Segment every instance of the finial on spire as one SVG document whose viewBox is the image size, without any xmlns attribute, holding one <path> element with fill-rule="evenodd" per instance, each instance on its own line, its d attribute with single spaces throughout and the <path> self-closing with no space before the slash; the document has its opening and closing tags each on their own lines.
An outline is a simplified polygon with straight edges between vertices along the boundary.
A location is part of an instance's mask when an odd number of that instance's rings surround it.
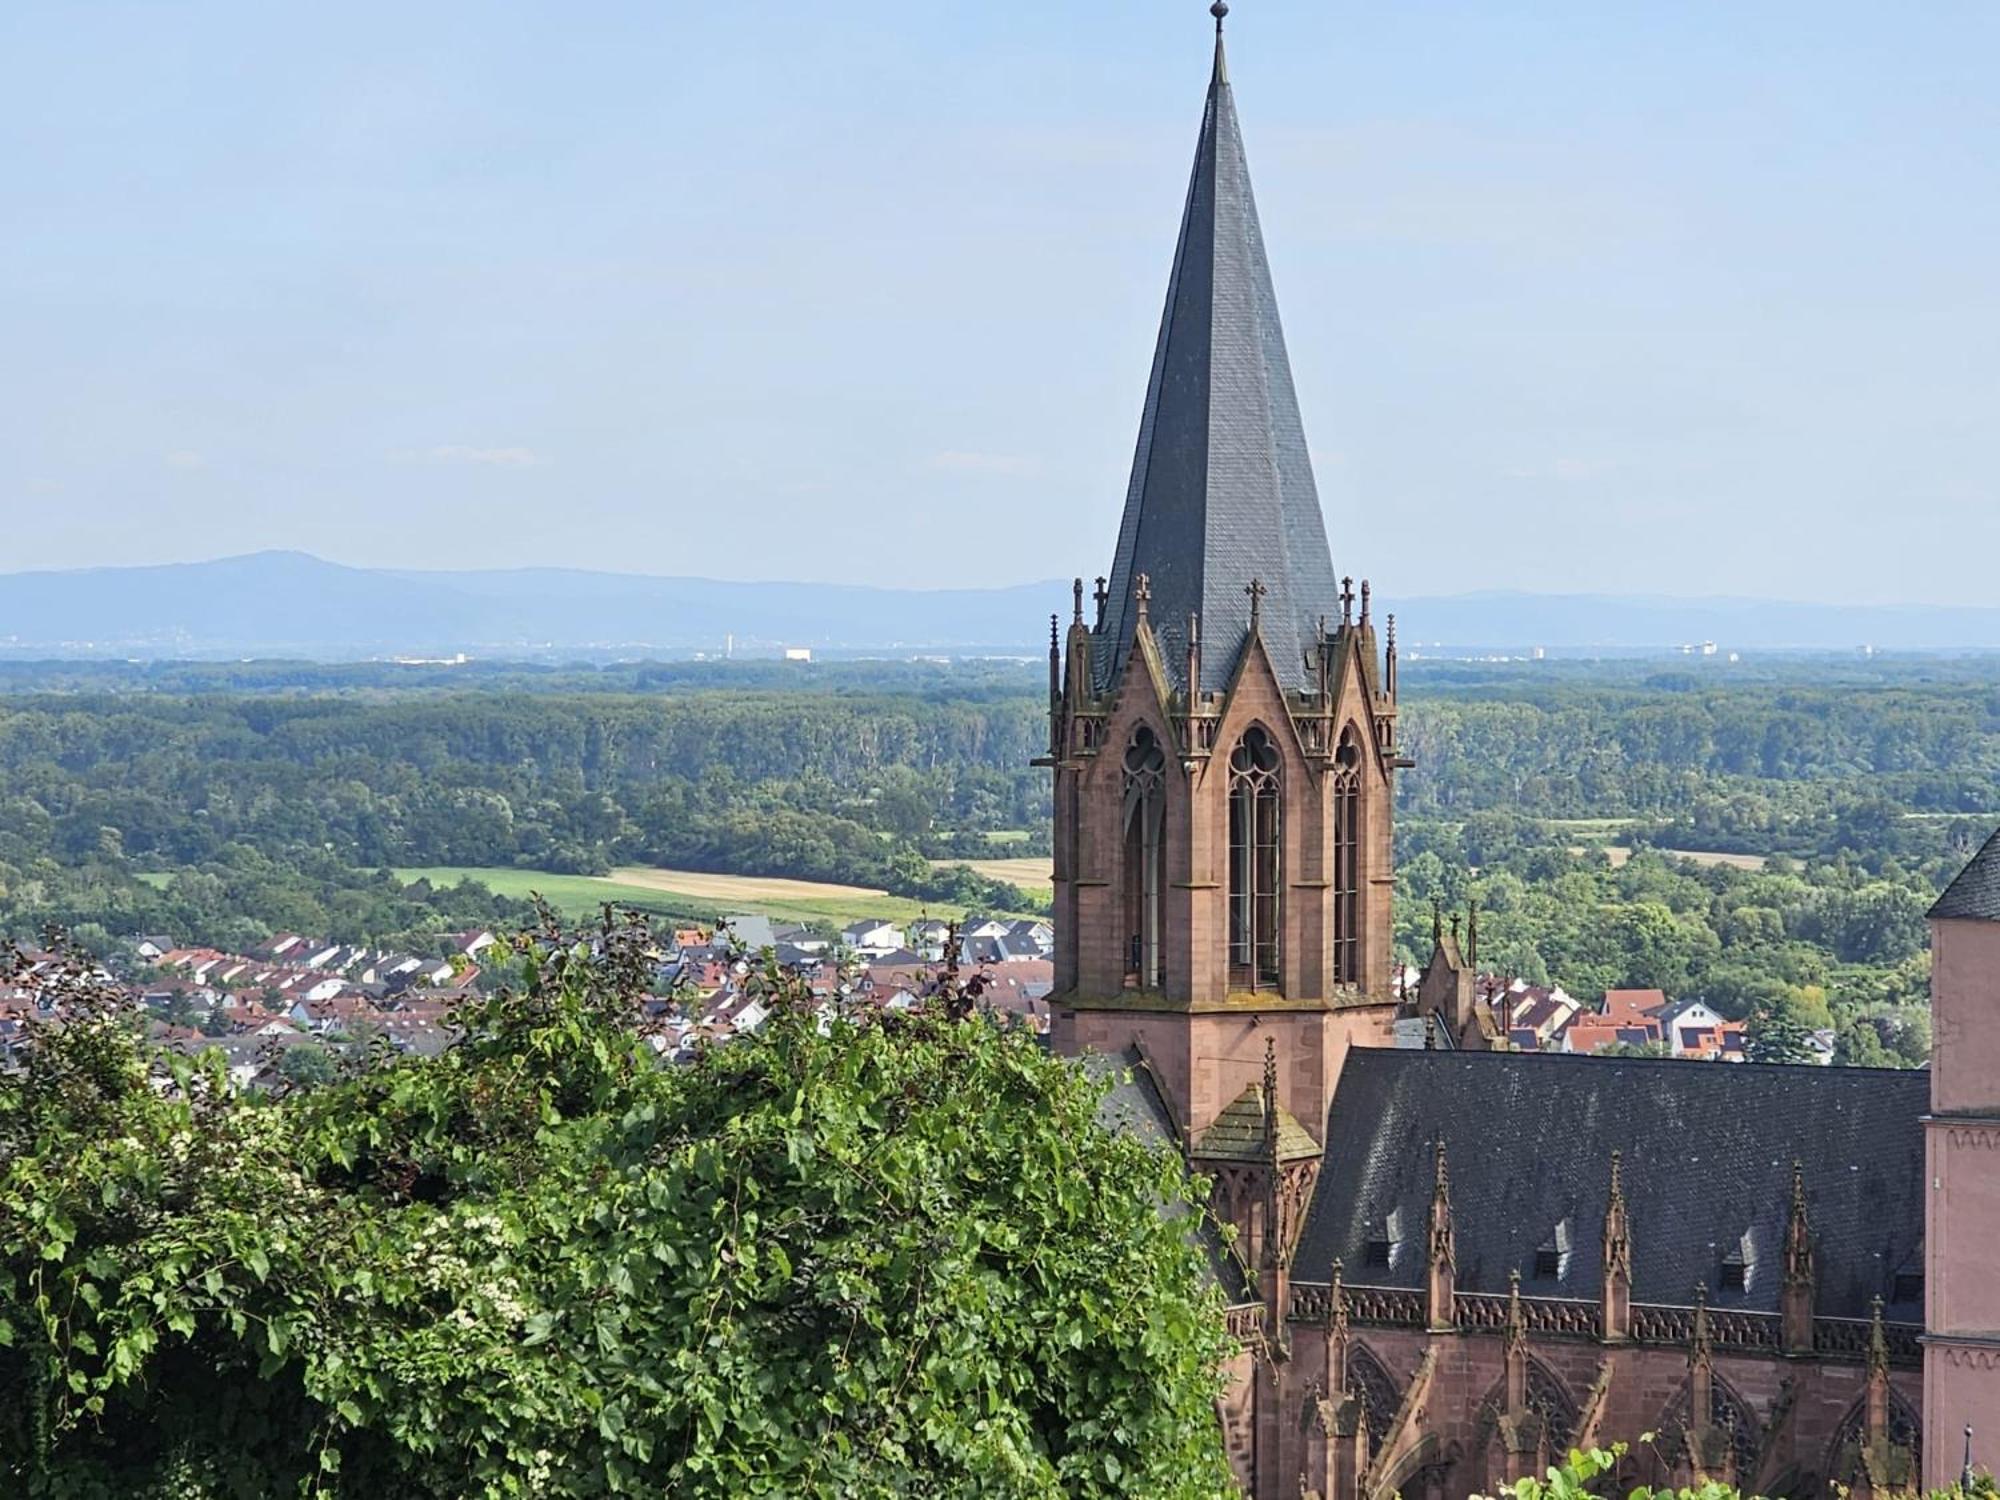
<svg viewBox="0 0 2000 1500">
<path fill-rule="evenodd" d="M 1360 594 L 1361 600 L 1361 623 L 1364 628 L 1369 624 L 1370 614 L 1371 584 L 1369 580 L 1364 579 L 1361 584 Z"/>
<path fill-rule="evenodd" d="M 1261 619 L 1261 600 L 1267 591 L 1260 578 L 1253 577 L 1244 588 L 1244 593 L 1250 598 L 1251 618 L 1253 626 Z"/>
<path fill-rule="evenodd" d="M 1053 612 L 1050 617 L 1050 630 L 1049 635 L 1050 649 L 1053 654 L 1058 650 L 1059 632 L 1059 616 Z"/>
<path fill-rule="evenodd" d="M 1142 624 L 1149 622 L 1149 609 L 1151 592 L 1149 576 L 1143 572 L 1136 576 L 1133 594 L 1135 602 L 1138 622 Z"/>
<path fill-rule="evenodd" d="M 1354 597 L 1353 580 L 1351 576 L 1344 576 L 1341 581 L 1342 625 L 1351 624 L 1353 619 L 1353 607 Z"/>
<path fill-rule="evenodd" d="M 1104 622 L 1104 613 L 1108 598 L 1107 579 L 1100 574 L 1095 580 L 1094 598 L 1096 609 L 1097 629 L 1101 632 Z"/>
<path fill-rule="evenodd" d="M 1084 589 L 1083 580 L 1079 577 L 1073 581 L 1073 596 L 1074 618 L 1075 623 L 1081 624 L 1083 619 L 1083 597 Z"/>
<path fill-rule="evenodd" d="M 1230 7 L 1225 0 L 1215 0 L 1208 9 L 1215 20 L 1217 36 L 1221 35 L 1223 27 L 1223 22 L 1229 12 Z"/>
<path fill-rule="evenodd" d="M 1871 1302 L 1870 1332 L 1867 1354 L 1867 1366 L 1871 1376 L 1879 1373 L 1886 1380 L 1889 1361 L 1889 1354 L 1884 1323 L 1884 1303 L 1881 1295 L 1876 1295 Z"/>
</svg>

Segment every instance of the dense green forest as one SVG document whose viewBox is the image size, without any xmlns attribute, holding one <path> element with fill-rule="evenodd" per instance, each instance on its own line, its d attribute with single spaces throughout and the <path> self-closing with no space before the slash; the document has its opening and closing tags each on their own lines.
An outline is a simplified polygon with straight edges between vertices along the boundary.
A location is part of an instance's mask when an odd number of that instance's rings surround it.
<svg viewBox="0 0 2000 1500">
<path fill-rule="evenodd" d="M 854 882 L 928 899 L 1020 906 L 1030 898 L 933 861 L 1047 851 L 1048 776 L 1030 765 L 1047 732 L 1039 670 L 1017 663 L 646 663 L 605 667 L 0 663 L 0 929 L 24 935 L 53 920 L 100 939 L 153 928 L 219 944 L 286 927 L 386 942 L 520 915 L 482 890 L 399 886 L 389 867 L 464 865 L 589 874 L 629 863 Z M 1925 906 L 2000 817 L 2000 663 L 1991 659 L 1408 663 L 1401 740 L 1418 762 L 1399 787 L 1400 944 L 1411 959 L 1427 950 L 1431 903 L 1481 902 L 1487 963 L 1591 997 L 1610 985 L 1657 985 L 1739 1015 L 1762 1013 L 1838 1029 L 1854 1061 L 1921 1056 Z M 1685 862 L 1674 851 L 1739 855 L 1736 865 Z"/>
</svg>

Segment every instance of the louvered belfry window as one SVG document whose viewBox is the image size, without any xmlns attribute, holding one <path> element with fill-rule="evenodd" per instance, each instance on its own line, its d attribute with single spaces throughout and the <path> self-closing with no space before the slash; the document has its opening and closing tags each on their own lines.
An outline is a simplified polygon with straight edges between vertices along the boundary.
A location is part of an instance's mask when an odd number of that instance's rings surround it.
<svg viewBox="0 0 2000 1500">
<path fill-rule="evenodd" d="M 1352 984 L 1360 981 L 1359 843 L 1360 839 L 1360 745 L 1351 725 L 1343 733 L 1336 753 L 1333 780 L 1335 823 L 1333 864 L 1334 978 L 1337 983 Z"/>
<path fill-rule="evenodd" d="M 1158 991 L 1162 977 L 1162 871 L 1165 828 L 1164 750 L 1152 729 L 1141 725 L 1135 732 L 1124 755 L 1124 867 L 1127 946 L 1125 975 L 1127 986 Z"/>
<path fill-rule="evenodd" d="M 1232 984 L 1254 989 L 1279 983 L 1281 761 L 1276 743 L 1260 725 L 1248 728 L 1231 754 L 1229 789 L 1229 940 Z"/>
</svg>

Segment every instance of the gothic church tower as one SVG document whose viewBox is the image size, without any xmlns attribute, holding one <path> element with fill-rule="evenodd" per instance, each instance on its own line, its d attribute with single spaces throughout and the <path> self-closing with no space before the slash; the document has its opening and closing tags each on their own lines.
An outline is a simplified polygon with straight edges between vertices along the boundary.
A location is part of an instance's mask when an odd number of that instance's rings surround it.
<svg viewBox="0 0 2000 1500">
<path fill-rule="evenodd" d="M 1398 766 L 1394 617 L 1379 640 L 1368 584 L 1336 577 L 1316 492 L 1224 57 L 1219 3 L 1214 65 L 1112 566 L 1088 605 L 1079 579 L 1065 642 L 1051 618 L 1049 757 L 1054 772 L 1055 1044 L 1060 1051 L 1140 1049 L 1168 1098 L 1190 1149 L 1230 1102 L 1260 1082 L 1268 1043 L 1275 1041 L 1283 1107 L 1321 1139 L 1330 1091 L 1350 1042 L 1388 1043 L 1391 1012 L 1392 779 Z"/>
</svg>

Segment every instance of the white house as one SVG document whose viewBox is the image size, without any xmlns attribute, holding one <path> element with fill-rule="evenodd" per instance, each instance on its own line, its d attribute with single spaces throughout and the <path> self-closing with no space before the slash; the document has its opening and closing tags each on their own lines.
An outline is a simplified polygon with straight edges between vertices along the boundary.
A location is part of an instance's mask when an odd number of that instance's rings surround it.
<svg viewBox="0 0 2000 1500">
<path fill-rule="evenodd" d="M 1662 1027 L 1672 1056 L 1685 1056 L 1691 1047 L 1700 1047 L 1699 1039 L 1703 1033 L 1716 1034 L 1718 1029 L 1728 1024 L 1726 1019 L 1699 1000 L 1687 1000 L 1670 1007 L 1661 1016 Z"/>
<path fill-rule="evenodd" d="M 904 930 L 895 923 L 884 921 L 863 921 L 851 924 L 842 930 L 841 938 L 844 944 L 858 953 L 871 956 L 892 952 L 906 945 Z"/>
</svg>

